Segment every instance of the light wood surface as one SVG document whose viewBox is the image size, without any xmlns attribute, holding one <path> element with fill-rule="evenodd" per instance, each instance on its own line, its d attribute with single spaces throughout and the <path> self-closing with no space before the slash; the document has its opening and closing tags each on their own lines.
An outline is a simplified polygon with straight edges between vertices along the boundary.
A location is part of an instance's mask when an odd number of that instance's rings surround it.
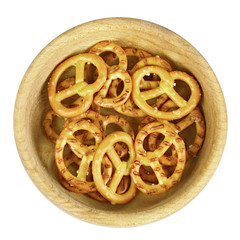
<svg viewBox="0 0 240 240">
<path fill-rule="evenodd" d="M 98 20 L 86 23 L 76 27 L 62 34 L 46 46 L 33 61 L 22 80 L 16 100 L 14 116 L 14 129 L 16 142 L 19 154 L 26 171 L 39 190 L 52 202 L 61 209 L 73 216 L 85 221 L 101 225 L 122 227 L 146 224 L 163 218 L 179 210 L 192 200 L 201 191 L 211 178 L 221 158 L 225 143 L 227 131 L 227 118 L 225 102 L 221 89 L 214 73 L 206 61 L 197 50 L 181 37 L 167 29 L 155 24 L 141 20 L 125 18 L 111 18 Z M 112 40 L 124 47 L 133 47 L 143 49 L 153 54 L 158 55 L 165 59 L 176 69 L 185 71 L 193 75 L 201 85 L 203 95 L 201 103 L 206 122 L 206 139 L 198 157 L 188 162 L 182 179 L 179 184 L 165 193 L 158 196 L 147 196 L 140 194 L 129 204 L 120 206 L 97 202 L 84 195 L 70 192 L 63 188 L 57 180 L 56 169 L 54 161 L 54 146 L 45 136 L 42 123 L 44 117 L 49 108 L 47 93 L 47 82 L 54 68 L 66 58 L 75 54 L 88 51 L 89 47 L 102 40 Z"/>
</svg>

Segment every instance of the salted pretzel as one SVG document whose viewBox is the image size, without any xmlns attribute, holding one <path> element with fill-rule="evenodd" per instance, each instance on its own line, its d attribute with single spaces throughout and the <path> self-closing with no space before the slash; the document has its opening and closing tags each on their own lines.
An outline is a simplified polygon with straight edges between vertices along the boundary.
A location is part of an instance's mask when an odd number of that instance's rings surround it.
<svg viewBox="0 0 240 240">
<path fill-rule="evenodd" d="M 128 134 L 120 131 L 116 131 L 108 135 L 100 144 L 95 153 L 92 165 L 92 170 L 94 181 L 98 190 L 104 198 L 108 199 L 112 204 L 123 204 L 127 203 L 132 200 L 135 196 L 137 191 L 136 187 L 132 179 L 128 188 L 124 193 L 120 194 L 117 193 L 117 189 L 120 183 L 121 179 L 125 176 L 129 176 L 131 167 L 133 162 L 135 158 L 135 153 L 133 145 L 133 141 L 132 137 Z M 103 180 L 101 174 L 101 163 L 105 155 L 107 155 L 115 169 L 115 171 L 110 181 L 107 186 Z M 117 142 L 123 142 L 127 145 L 129 152 L 129 157 L 127 161 L 122 161 L 116 152 L 114 146 Z"/>
<path fill-rule="evenodd" d="M 133 81 L 133 87 L 132 96 L 135 103 L 142 111 L 151 116 L 157 118 L 169 120 L 179 119 L 185 116 L 189 113 L 194 109 L 195 109 L 201 98 L 201 91 L 199 86 L 197 82 L 193 77 L 188 74 L 184 72 L 179 71 L 175 71 L 169 72 L 162 68 L 157 66 L 145 66 L 135 71 L 132 77 Z M 176 110 L 169 112 L 160 111 L 160 110 L 152 107 L 146 102 L 149 100 L 160 96 L 165 93 L 179 108 Z M 140 89 L 140 82 L 145 75 L 151 73 L 155 74 L 159 76 L 161 80 L 159 84 L 159 87 L 141 92 Z M 181 80 L 188 84 L 191 90 L 191 95 L 187 102 L 186 100 L 177 93 L 174 88 L 174 81 L 177 79 Z"/>
<path fill-rule="evenodd" d="M 136 185 L 139 190 L 146 194 L 153 195 L 159 194 L 164 192 L 172 187 L 180 180 L 185 167 L 186 157 L 186 153 L 185 146 L 184 142 L 175 131 L 175 130 L 169 122 L 162 120 L 163 121 L 149 123 L 140 130 L 137 135 L 135 141 L 135 146 L 136 158 L 132 166 L 131 175 Z M 168 177 L 159 161 L 159 160 L 169 148 L 172 145 L 174 145 L 177 155 L 177 161 L 176 166 L 171 176 Z M 153 151 L 154 152 L 146 151 L 143 146 L 143 143 L 146 137 L 150 134 L 155 132 L 160 133 L 164 135 L 164 139 L 158 147 L 158 148 Z M 143 181 L 140 175 L 140 169 L 141 165 L 151 167 L 158 181 L 158 184 L 151 185 Z"/>
<path fill-rule="evenodd" d="M 57 66 L 54 70 L 49 81 L 48 90 L 48 94 L 49 102 L 53 110 L 59 115 L 63 117 L 74 117 L 84 112 L 89 109 L 91 105 L 93 100 L 93 96 L 95 92 L 99 91 L 104 84 L 106 80 L 107 74 L 107 68 L 105 63 L 102 58 L 94 54 L 88 53 L 83 53 L 71 57 L 67 59 Z M 75 84 L 68 88 L 58 92 L 56 92 L 56 89 L 59 79 L 66 69 L 72 66 L 76 66 L 75 80 Z M 96 67 L 98 72 L 98 76 L 95 82 L 89 84 L 84 81 L 84 67 L 86 63 L 91 63 Z M 62 101 L 78 94 L 81 100 L 81 104 L 69 108 L 63 105 Z"/>
<path fill-rule="evenodd" d="M 119 68 L 125 70 L 127 70 L 127 57 L 125 52 L 122 47 L 115 43 L 110 41 L 103 41 L 99 42 L 95 45 L 89 50 L 89 53 L 91 53 L 99 55 L 105 52 L 111 52 L 115 53 L 117 59 L 118 57 L 119 61 L 118 65 L 117 66 L 116 64 L 114 69 L 116 70 Z M 110 68 L 110 67 L 107 63 L 107 67 Z M 112 67 L 111 67 L 112 69 L 114 68 Z M 108 61 L 110 61 L 109 59 Z"/>
<path fill-rule="evenodd" d="M 61 174 L 68 183 L 82 190 L 91 192 L 96 191 L 96 187 L 94 182 L 88 182 L 86 178 L 88 173 L 90 162 L 91 164 L 96 149 L 102 140 L 103 136 L 101 130 L 93 123 L 87 120 L 82 119 L 80 120 L 76 120 L 71 122 L 63 129 L 58 138 L 56 142 L 55 149 L 55 161 L 58 169 Z M 77 176 L 74 176 L 67 168 L 64 162 L 63 155 L 63 151 L 67 144 L 74 154 L 81 159 L 79 167 Z M 85 130 L 91 132 L 95 139 L 95 145 L 88 146 L 83 144 L 74 134 L 79 130 Z"/>
<path fill-rule="evenodd" d="M 102 107 L 111 108 L 117 107 L 125 103 L 129 97 L 131 93 L 132 89 L 132 80 L 130 76 L 127 71 L 122 69 L 118 69 L 118 70 L 112 72 L 110 71 L 112 70 L 108 71 L 108 76 L 106 81 L 103 86 L 97 94 L 94 99 L 94 103 Z M 117 79 L 123 82 L 123 89 L 121 93 L 120 94 L 113 97 L 107 97 L 108 92 L 111 84 L 114 79 Z"/>
</svg>

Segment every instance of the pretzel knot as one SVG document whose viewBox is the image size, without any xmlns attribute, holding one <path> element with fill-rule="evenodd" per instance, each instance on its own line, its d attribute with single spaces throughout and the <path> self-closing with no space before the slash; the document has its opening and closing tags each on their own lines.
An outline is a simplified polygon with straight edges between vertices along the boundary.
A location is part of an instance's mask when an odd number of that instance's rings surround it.
<svg viewBox="0 0 240 240">
<path fill-rule="evenodd" d="M 169 72 L 162 68 L 157 66 L 145 66 L 137 70 L 136 70 L 132 77 L 133 83 L 133 87 L 132 96 L 135 103 L 142 111 L 153 117 L 162 119 L 171 120 L 178 119 L 183 117 L 192 111 L 196 107 L 199 102 L 201 97 L 201 93 L 200 88 L 196 80 L 191 76 L 184 72 L 176 71 Z M 160 96 L 166 94 L 179 108 L 170 112 L 165 112 L 157 109 L 151 106 L 146 102 L 149 100 Z M 160 78 L 159 87 L 149 90 L 144 91 L 140 92 L 140 83 L 143 77 L 149 74 L 157 74 Z M 174 88 L 175 80 L 182 80 L 189 85 L 191 91 L 191 95 L 187 102 L 186 100 L 177 93 Z"/>
<path fill-rule="evenodd" d="M 57 66 L 53 72 L 50 79 L 48 87 L 48 95 L 50 104 L 53 110 L 59 115 L 63 117 L 73 117 L 84 112 L 89 109 L 92 103 L 93 99 L 93 94 L 101 89 L 106 80 L 107 74 L 107 68 L 105 63 L 102 58 L 94 54 L 86 53 L 73 56 L 67 59 Z M 72 66 L 76 66 L 75 77 L 75 83 L 71 86 L 58 92 L 56 91 L 57 85 L 62 74 Z M 89 84 L 84 81 L 85 64 L 90 63 L 94 65 L 98 72 L 98 77 L 93 83 Z M 63 100 L 68 99 L 76 94 L 80 97 L 78 100 L 77 105 L 72 106 L 69 108 L 63 105 Z"/>
<path fill-rule="evenodd" d="M 136 196 L 137 189 L 133 181 L 130 182 L 128 189 L 121 194 L 116 191 L 120 183 L 124 176 L 129 176 L 130 172 L 131 166 L 135 158 L 135 154 L 133 144 L 133 140 L 130 135 L 124 132 L 117 131 L 110 134 L 102 141 L 97 149 L 93 160 L 92 167 L 93 177 L 98 191 L 102 194 L 104 198 L 108 199 L 112 204 L 124 204 L 132 200 Z M 102 179 L 101 172 L 101 163 L 106 155 L 107 155 L 115 169 L 114 173 L 111 180 L 109 182 L 107 186 Z M 121 142 L 127 144 L 129 157 L 127 161 L 121 161 L 121 160 L 114 147 L 115 144 Z"/>
<path fill-rule="evenodd" d="M 87 176 L 89 169 L 90 163 L 92 162 L 95 151 L 98 145 L 99 145 L 103 138 L 102 133 L 98 127 L 94 124 L 87 120 L 82 119 L 80 120 L 76 120 L 70 123 L 63 129 L 58 138 L 56 142 L 55 149 L 55 159 L 57 167 L 59 171 L 66 181 L 70 184 L 82 190 L 90 192 L 96 191 L 95 185 L 93 181 L 87 181 Z M 73 175 L 68 169 L 65 163 L 63 153 L 64 153 L 64 149 L 67 144 L 72 151 L 77 157 L 81 159 L 81 160 L 77 174 L 77 176 Z M 75 135 L 75 133 L 80 130 L 86 130 L 92 133 L 95 139 L 95 145 L 88 146 L 83 144 Z"/>
<path fill-rule="evenodd" d="M 175 129 L 168 122 L 163 120 L 163 121 L 149 123 L 140 130 L 136 137 L 135 144 L 136 158 L 132 166 L 131 175 L 136 185 L 139 190 L 146 194 L 153 195 L 162 193 L 174 186 L 180 179 L 184 170 L 185 166 L 186 158 L 186 153 L 185 146 L 184 142 L 175 131 Z M 160 164 L 159 160 L 169 148 L 172 145 L 174 145 L 177 156 L 177 161 L 176 166 L 171 176 L 168 176 L 162 165 Z M 164 136 L 163 140 L 156 150 L 152 152 L 148 152 L 144 149 L 143 144 L 146 137 L 150 134 L 155 132 L 160 133 Z M 143 181 L 141 177 L 140 170 L 141 166 L 151 167 L 156 176 L 157 180 L 157 184 L 151 185 Z"/>
</svg>

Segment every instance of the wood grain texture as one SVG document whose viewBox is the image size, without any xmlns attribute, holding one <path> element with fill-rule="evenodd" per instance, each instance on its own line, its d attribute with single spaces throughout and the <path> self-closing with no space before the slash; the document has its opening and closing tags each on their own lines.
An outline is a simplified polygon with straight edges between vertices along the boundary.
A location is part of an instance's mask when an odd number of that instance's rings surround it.
<svg viewBox="0 0 240 240">
<path fill-rule="evenodd" d="M 193 199 L 206 185 L 216 169 L 222 155 L 226 139 L 227 129 L 227 118 L 225 102 L 222 91 L 214 73 L 206 61 L 197 50 L 181 37 L 171 31 L 156 24 L 136 19 L 122 18 L 110 18 L 97 20 L 80 25 L 60 35 L 45 47 L 34 60 L 28 69 L 21 83 L 16 100 L 14 116 L 14 129 L 16 143 L 21 160 L 28 174 L 39 190 L 54 204 L 69 214 L 84 221 L 100 225 L 124 227 L 146 224 L 163 218 L 179 210 Z M 58 181 L 53 152 L 54 146 L 46 137 L 43 131 L 42 122 L 45 114 L 49 108 L 47 96 L 47 82 L 54 68 L 66 58 L 75 54 L 88 51 L 90 47 L 102 40 L 112 40 L 124 47 L 133 47 L 143 49 L 153 54 L 158 55 L 167 60 L 174 68 L 188 72 L 196 78 L 201 86 L 203 94 L 201 105 L 206 119 L 206 139 L 198 157 L 187 163 L 186 170 L 180 183 L 165 193 L 158 196 L 146 196 L 139 193 L 131 203 L 123 206 L 114 206 L 108 203 L 100 203 L 83 195 L 70 192 L 63 188 Z"/>
</svg>

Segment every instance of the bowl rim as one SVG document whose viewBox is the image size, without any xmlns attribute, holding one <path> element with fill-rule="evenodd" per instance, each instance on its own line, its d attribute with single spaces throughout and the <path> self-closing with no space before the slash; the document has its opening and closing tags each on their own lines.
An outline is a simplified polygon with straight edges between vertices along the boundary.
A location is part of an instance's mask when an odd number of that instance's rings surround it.
<svg viewBox="0 0 240 240">
<path fill-rule="evenodd" d="M 83 23 L 70 29 L 58 36 L 42 49 L 30 65 L 25 74 L 20 85 L 15 102 L 14 111 L 14 131 L 15 141 L 20 158 L 24 167 L 30 178 L 43 195 L 51 201 L 55 205 L 69 214 L 83 221 L 103 226 L 120 227 L 126 227 L 147 224 L 164 218 L 174 213 L 182 208 L 197 196 L 207 184 L 213 175 L 221 159 L 225 146 L 227 135 L 227 112 L 225 100 L 219 83 L 214 73 L 208 63 L 196 49 L 184 39 L 176 33 L 158 24 L 141 19 L 120 17 L 115 18 L 102 18 Z M 196 51 L 203 60 L 206 65 L 212 72 L 212 78 L 214 81 L 214 86 L 218 93 L 218 98 L 220 101 L 221 108 L 219 116 L 219 121 L 220 123 L 218 127 L 219 134 L 215 144 L 218 149 L 215 153 L 214 161 L 209 162 L 206 168 L 208 170 L 206 175 L 202 176 L 201 181 L 193 183 L 196 189 L 194 192 L 181 192 L 179 198 L 170 200 L 167 211 L 160 206 L 155 208 L 144 211 L 134 212 L 134 214 L 128 213 L 105 212 L 101 210 L 89 208 L 88 206 L 82 205 L 79 209 L 79 203 L 73 200 L 72 202 L 67 201 L 56 189 L 53 189 L 52 185 L 45 181 L 44 177 L 40 173 L 36 164 L 32 159 L 27 150 L 27 143 L 25 140 L 22 121 L 24 113 L 21 109 L 26 103 L 23 97 L 25 91 L 30 91 L 28 82 L 31 82 L 31 73 L 37 66 L 38 59 L 45 55 L 49 50 L 50 47 L 52 52 L 54 47 L 63 36 L 68 35 L 83 28 L 90 27 L 94 24 L 107 24 L 109 20 L 117 24 L 129 23 L 139 24 L 139 23 L 153 28 L 157 30 L 166 31 L 177 36 L 189 44 L 189 46 Z M 94 217 L 89 217 L 89 213 L 94 215 Z M 105 220 L 108 216 L 109 220 Z"/>
</svg>

